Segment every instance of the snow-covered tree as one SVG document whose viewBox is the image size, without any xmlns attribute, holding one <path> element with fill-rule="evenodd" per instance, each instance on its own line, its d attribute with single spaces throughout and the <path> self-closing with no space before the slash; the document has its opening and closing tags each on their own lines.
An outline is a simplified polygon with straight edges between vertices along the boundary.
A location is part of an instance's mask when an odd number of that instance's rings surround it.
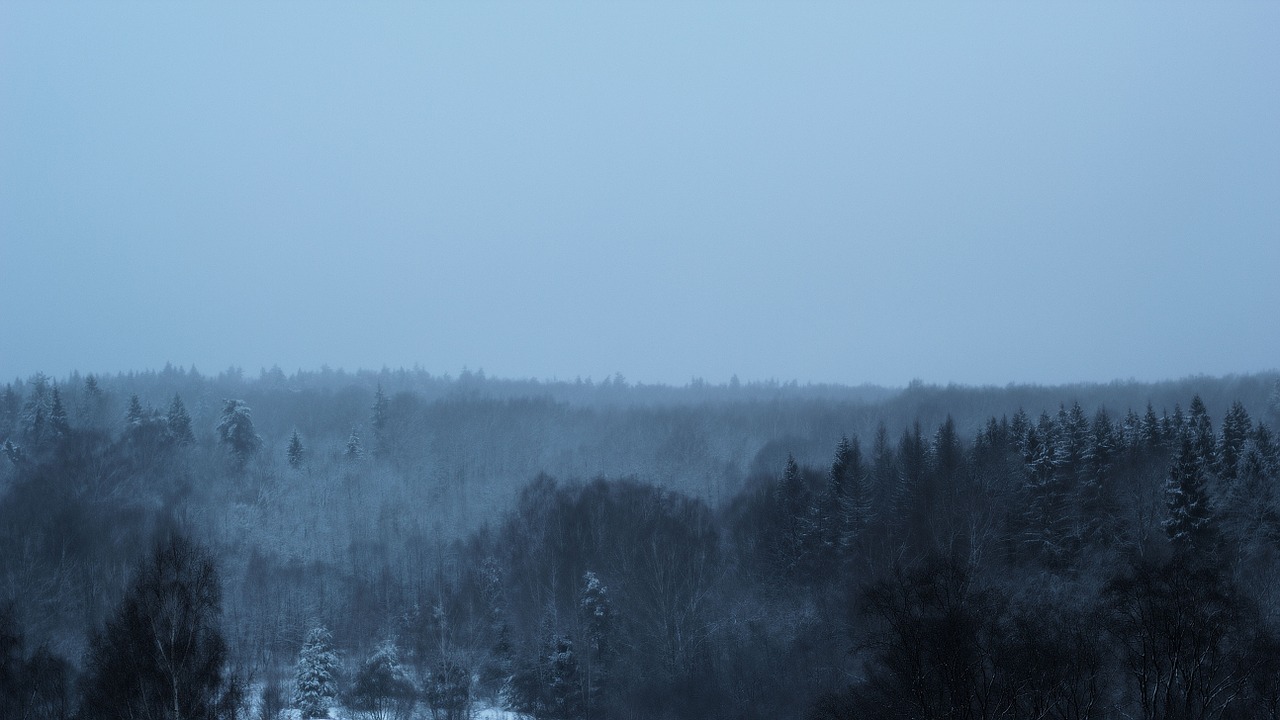
<svg viewBox="0 0 1280 720">
<path fill-rule="evenodd" d="M 1188 427 L 1194 451 L 1204 470 L 1211 471 L 1217 466 L 1217 441 L 1207 409 L 1198 394 L 1193 397 L 1187 419 Z"/>
<path fill-rule="evenodd" d="M 333 648 L 331 634 L 321 626 L 315 626 L 308 633 L 298 659 L 293 704 L 301 713 L 301 717 L 305 719 L 326 717 L 336 695 L 336 676 L 338 660 Z"/>
<path fill-rule="evenodd" d="M 6 439 L 3 445 L 0 449 L 14 466 L 19 466 L 23 464 L 25 460 L 25 454 L 21 447 L 17 445 L 10 439 Z"/>
<path fill-rule="evenodd" d="M 797 463 L 792 455 L 788 454 L 783 476 L 773 489 L 777 521 L 776 532 L 772 540 L 771 549 L 778 571 L 789 578 L 801 571 L 807 558 L 807 551 L 813 528 L 810 497 Z"/>
<path fill-rule="evenodd" d="M 126 432 L 141 425 L 145 419 L 145 415 L 143 407 L 137 394 L 133 394 L 130 398 L 125 418 Z"/>
<path fill-rule="evenodd" d="M 398 651 L 394 641 L 386 641 L 361 664 L 346 695 L 346 705 L 370 720 L 407 720 L 411 717 L 417 694 L 416 688 L 401 664 Z"/>
<path fill-rule="evenodd" d="M 349 461 L 358 461 L 363 455 L 363 447 L 356 428 L 353 425 L 345 447 L 344 457 Z"/>
<path fill-rule="evenodd" d="M 439 662 L 427 678 L 424 694 L 424 699 L 431 713 L 433 720 L 465 720 L 470 717 L 471 695 L 471 677 L 466 668 L 457 663 L 446 659 Z"/>
<path fill-rule="evenodd" d="M 841 437 L 828 476 L 828 483 L 822 499 L 823 511 L 820 518 L 823 526 L 823 541 L 839 554 L 844 555 L 851 551 L 870 521 L 871 501 L 859 443 L 856 436 L 852 439 Z"/>
<path fill-rule="evenodd" d="M 598 694 L 608 681 L 610 660 L 613 650 L 613 608 L 607 587 L 602 584 L 594 572 L 589 571 L 584 574 L 584 584 L 579 604 L 584 630 L 584 637 L 587 647 L 583 664 L 584 702 L 588 710 L 595 705 Z"/>
<path fill-rule="evenodd" d="M 1236 401 L 1224 417 L 1217 446 L 1217 474 L 1228 485 L 1237 478 L 1242 448 L 1252 432 L 1252 422 L 1242 403 Z"/>
<path fill-rule="evenodd" d="M 191 419 L 179 395 L 175 393 L 170 405 L 166 419 L 167 430 L 170 441 L 178 445 L 189 445 L 195 442 Z"/>
<path fill-rule="evenodd" d="M 262 438 L 255 432 L 250 409 L 243 400 L 226 399 L 219 423 L 216 428 L 221 441 L 230 451 L 239 463 L 243 464 L 261 448 Z"/>
<path fill-rule="evenodd" d="M 374 434 L 375 452 L 382 453 L 385 449 L 385 432 L 388 420 L 389 401 L 379 382 L 376 390 L 374 402 L 371 408 L 371 425 Z"/>
<path fill-rule="evenodd" d="M 50 440 L 57 441 L 66 438 L 71 431 L 68 415 L 61 399 L 61 394 L 55 385 L 51 392 L 51 401 L 48 428 Z"/>
<path fill-rule="evenodd" d="M 1185 434 L 1177 457 L 1171 469 L 1167 489 L 1168 516 L 1164 523 L 1165 529 L 1177 550 L 1186 552 L 1206 549 L 1211 538 L 1212 528 L 1205 468 L 1191 435 Z"/>
<path fill-rule="evenodd" d="M 294 469 L 298 469 L 301 467 L 305 450 L 296 427 L 292 432 L 287 449 L 287 457 L 289 465 Z"/>
</svg>

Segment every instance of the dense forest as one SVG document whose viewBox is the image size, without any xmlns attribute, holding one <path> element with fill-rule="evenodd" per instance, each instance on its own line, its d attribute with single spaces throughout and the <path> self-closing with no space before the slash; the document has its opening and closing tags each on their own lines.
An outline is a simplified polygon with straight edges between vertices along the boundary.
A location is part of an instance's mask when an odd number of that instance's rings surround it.
<svg viewBox="0 0 1280 720">
<path fill-rule="evenodd" d="M 464 718 L 498 710 L 534 718 L 1179 718 L 1280 718 L 1280 438 L 1280 376 L 1273 374 L 1052 387 L 810 386 L 778 382 L 643 386 L 622 379 L 539 382 L 409 371 L 218 374 L 169 367 L 160 372 L 19 379 L 0 394 L 0 718 Z"/>
</svg>

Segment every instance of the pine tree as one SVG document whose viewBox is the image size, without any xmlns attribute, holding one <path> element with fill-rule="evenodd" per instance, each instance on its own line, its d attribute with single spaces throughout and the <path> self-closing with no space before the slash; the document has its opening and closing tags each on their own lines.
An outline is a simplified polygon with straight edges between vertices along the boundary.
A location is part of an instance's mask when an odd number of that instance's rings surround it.
<svg viewBox="0 0 1280 720">
<path fill-rule="evenodd" d="M 1187 421 L 1194 451 L 1203 469 L 1210 472 L 1217 466 L 1217 443 L 1208 412 L 1198 393 L 1193 397 Z"/>
<path fill-rule="evenodd" d="M 371 426 L 373 430 L 375 442 L 375 451 L 381 453 L 385 448 L 385 431 L 387 427 L 389 403 L 381 384 L 379 383 L 376 390 L 374 402 L 371 408 Z"/>
<path fill-rule="evenodd" d="M 320 718 L 326 717 L 336 695 L 335 677 L 339 662 L 333 649 L 331 635 L 323 626 L 315 626 L 308 633 L 298 659 L 293 706 L 299 710 L 303 719 Z"/>
<path fill-rule="evenodd" d="M 1117 440 L 1114 427 L 1106 410 L 1101 407 L 1095 415 L 1083 457 L 1084 479 L 1080 487 L 1080 513 L 1085 527 L 1084 532 L 1091 539 L 1100 540 L 1110 523 L 1108 517 L 1111 511 L 1112 492 L 1110 478 L 1113 459 L 1117 452 Z"/>
<path fill-rule="evenodd" d="M 1086 472 L 1084 457 L 1090 438 L 1090 423 L 1078 402 L 1073 402 L 1069 411 L 1060 405 L 1058 424 L 1059 428 L 1056 454 L 1068 491 L 1072 490 L 1071 485 L 1082 481 Z"/>
<path fill-rule="evenodd" d="M 304 448 L 296 427 L 292 432 L 287 449 L 287 457 L 290 467 L 296 470 L 302 466 L 304 452 Z"/>
<path fill-rule="evenodd" d="M 409 720 L 416 697 L 416 689 L 400 662 L 399 654 L 394 641 L 389 640 L 378 647 L 374 653 L 361 664 L 346 695 L 347 706 L 363 712 L 373 720 Z"/>
<path fill-rule="evenodd" d="M 226 446 L 241 466 L 261 448 L 262 440 L 255 432 L 250 410 L 243 400 L 227 399 L 217 428 L 221 442 Z"/>
<path fill-rule="evenodd" d="M 546 718 L 550 720 L 575 720 L 584 717 L 584 705 L 579 675 L 579 664 L 570 639 L 564 636 L 558 636 L 553 641 L 548 661 L 548 678 Z"/>
<path fill-rule="evenodd" d="M 1155 413 L 1152 404 L 1148 403 L 1141 424 L 1141 435 L 1143 448 L 1149 453 L 1153 453 L 1165 445 L 1165 431 Z"/>
<path fill-rule="evenodd" d="M 812 530 L 811 506 L 809 494 L 793 455 L 789 453 L 783 475 L 773 490 L 779 516 L 778 532 L 773 549 L 779 571 L 787 578 L 793 578 L 804 569 L 807 559 L 807 552 Z"/>
<path fill-rule="evenodd" d="M 1277 448 L 1269 428 L 1264 422 L 1259 424 L 1242 446 L 1238 478 L 1229 488 L 1226 503 L 1237 540 L 1243 545 L 1258 544 L 1266 545 L 1280 540 L 1280 515 L 1277 511 L 1276 501 L 1277 461 Z"/>
<path fill-rule="evenodd" d="M 1027 414 L 1023 408 L 1019 407 L 1010 422 L 1010 430 L 1011 438 L 1019 452 L 1023 452 L 1027 433 L 1031 426 L 1029 418 Z"/>
<path fill-rule="evenodd" d="M 1236 401 L 1223 419 L 1220 436 L 1217 445 L 1217 473 L 1222 480 L 1229 484 L 1237 478 L 1239 462 L 1242 448 L 1252 432 L 1252 422 L 1246 410 L 1240 402 Z"/>
<path fill-rule="evenodd" d="M 24 464 L 26 457 L 24 452 L 21 447 L 12 442 L 12 439 L 6 439 L 3 445 L 0 449 L 8 459 L 14 466 L 20 466 Z"/>
<path fill-rule="evenodd" d="M 126 432 L 130 429 L 139 427 L 145 422 L 145 413 L 137 393 L 130 396 L 129 405 L 126 412 L 125 425 L 126 423 Z"/>
<path fill-rule="evenodd" d="M 357 428 L 353 426 L 346 444 L 344 455 L 347 461 L 354 462 L 359 460 L 363 455 L 363 450 L 361 442 L 357 432 Z"/>
<path fill-rule="evenodd" d="M 584 585 L 579 603 L 587 647 L 583 675 L 585 685 L 584 702 L 588 717 L 591 707 L 595 705 L 597 697 L 609 679 L 609 666 L 612 653 L 613 619 L 613 608 L 607 589 L 593 572 L 584 573 Z"/>
<path fill-rule="evenodd" d="M 51 404 L 48 427 L 50 439 L 56 442 L 66 438 L 70 435 L 71 431 L 68 415 L 62 402 L 58 387 L 53 386 L 51 396 Z"/>
<path fill-rule="evenodd" d="M 1183 437 L 1178 456 L 1171 469 L 1167 488 L 1168 516 L 1164 524 L 1167 533 L 1176 548 L 1184 553 L 1207 549 L 1212 534 L 1211 513 L 1206 486 L 1205 467 L 1197 450 L 1192 436 L 1188 434 Z"/>
<path fill-rule="evenodd" d="M 172 442 L 180 446 L 192 444 L 195 442 L 191 419 L 179 395 L 175 393 L 166 418 L 166 426 L 168 436 Z"/>
<path fill-rule="evenodd" d="M 857 543 L 858 539 L 870 523 L 871 502 L 859 443 L 856 436 L 851 439 L 842 436 L 828 475 L 828 485 L 824 494 L 823 505 L 824 544 L 829 546 L 842 556 L 847 556 Z"/>
<path fill-rule="evenodd" d="M 1131 407 L 1127 412 L 1120 426 L 1120 444 L 1126 450 L 1132 452 L 1137 450 L 1140 446 L 1140 436 L 1141 420 L 1135 411 Z"/>
</svg>

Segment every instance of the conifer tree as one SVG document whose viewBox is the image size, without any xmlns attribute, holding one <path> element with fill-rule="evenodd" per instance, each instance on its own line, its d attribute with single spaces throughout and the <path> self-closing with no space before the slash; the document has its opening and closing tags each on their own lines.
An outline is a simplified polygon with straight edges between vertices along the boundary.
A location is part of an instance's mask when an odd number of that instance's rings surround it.
<svg viewBox="0 0 1280 720">
<path fill-rule="evenodd" d="M 241 466 L 261 448 L 262 440 L 255 432 L 250 409 L 244 401 L 235 399 L 227 399 L 217 428 L 221 441 L 229 450 Z"/>
<path fill-rule="evenodd" d="M 1203 468 L 1207 471 L 1211 471 L 1217 466 L 1217 444 L 1211 421 L 1207 409 L 1198 394 L 1193 397 L 1187 420 L 1194 451 Z"/>
<path fill-rule="evenodd" d="M 51 393 L 51 404 L 48 427 L 50 439 L 56 442 L 66 438 L 70 435 L 71 429 L 67 413 L 61 399 L 61 395 L 58 388 L 54 386 Z"/>
<path fill-rule="evenodd" d="M 608 590 L 600 581 L 594 572 L 589 571 L 584 574 L 584 585 L 579 603 L 587 649 L 583 662 L 584 700 L 588 717 L 600 693 L 609 680 L 609 664 L 613 649 L 613 609 Z"/>
<path fill-rule="evenodd" d="M 351 708 L 363 712 L 372 720 L 409 720 L 416 697 L 416 689 L 401 663 L 394 640 L 389 640 L 378 647 L 373 654 L 361 664 L 346 695 L 346 703 Z"/>
<path fill-rule="evenodd" d="M 125 418 L 126 432 L 131 429 L 141 426 L 145 420 L 145 413 L 139 398 L 137 394 L 131 395 Z"/>
<path fill-rule="evenodd" d="M 315 626 L 308 633 L 298 659 L 293 700 L 293 706 L 299 710 L 303 720 L 326 717 L 336 695 L 336 684 L 335 677 L 338 667 L 338 660 L 332 646 L 332 637 L 323 626 Z"/>
<path fill-rule="evenodd" d="M 363 448 L 356 427 L 353 426 L 345 447 L 344 456 L 348 462 L 353 462 L 358 461 L 363 455 Z"/>
<path fill-rule="evenodd" d="M 1236 479 L 1242 448 L 1252 432 L 1252 422 L 1243 405 L 1237 400 L 1223 419 L 1220 436 L 1217 445 L 1217 472 L 1219 477 L 1228 484 Z"/>
<path fill-rule="evenodd" d="M 385 432 L 388 421 L 388 413 L 389 403 L 381 384 L 379 383 L 376 390 L 374 402 L 371 408 L 371 426 L 373 430 L 375 443 L 375 452 L 381 453 L 385 448 Z"/>
<path fill-rule="evenodd" d="M 166 418 L 166 426 L 168 435 L 171 441 L 180 446 L 189 445 L 195 442 L 191 419 L 179 395 L 175 393 Z"/>
<path fill-rule="evenodd" d="M 287 457 L 290 467 L 296 470 L 300 468 L 303 461 L 304 451 L 304 447 L 296 427 L 292 432 L 287 449 Z"/>
<path fill-rule="evenodd" d="M 778 532 L 774 545 L 774 554 L 780 570 L 785 577 L 793 578 L 805 565 L 812 528 L 810 513 L 811 504 L 808 492 L 793 455 L 789 453 L 783 475 L 774 490 L 779 522 Z"/>
<path fill-rule="evenodd" d="M 1212 534 L 1211 517 L 1204 466 L 1191 434 L 1184 434 L 1178 455 L 1171 469 L 1166 493 L 1168 506 L 1168 515 L 1164 525 L 1167 533 L 1177 550 L 1188 552 L 1207 549 Z"/>
<path fill-rule="evenodd" d="M 861 534 L 870 523 L 871 502 L 859 443 L 856 436 L 851 439 L 842 437 L 836 451 L 828 477 L 828 485 L 824 494 L 824 543 L 842 555 L 846 555 L 852 550 Z"/>
<path fill-rule="evenodd" d="M 1154 452 L 1165 445 L 1166 435 L 1161 423 L 1154 411 L 1152 404 L 1148 402 L 1141 424 L 1141 435 L 1143 448 L 1149 453 Z"/>
</svg>

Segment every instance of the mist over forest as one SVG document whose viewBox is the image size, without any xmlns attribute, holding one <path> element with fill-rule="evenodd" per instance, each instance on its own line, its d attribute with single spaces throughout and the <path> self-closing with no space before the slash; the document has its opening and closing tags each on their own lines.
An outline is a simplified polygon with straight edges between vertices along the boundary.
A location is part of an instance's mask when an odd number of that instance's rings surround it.
<svg viewBox="0 0 1280 720">
<path fill-rule="evenodd" d="M 0 720 L 1280 720 L 1280 2 L 726 2 L 722 0 L 273 2 L 0 0 Z"/>
<path fill-rule="evenodd" d="M 203 373 L 170 366 L 161 371 L 17 379 L 0 390 L 0 713 L 4 718 L 143 717 L 157 706 L 169 717 L 468 717 L 506 713 L 535 718 L 1070 718 L 1276 718 L 1280 699 L 1280 510 L 1278 503 L 1280 375 L 1264 374 L 1062 386 L 846 386 L 767 382 L 649 386 L 614 378 L 565 382 L 497 379 L 467 370 L 455 377 L 413 371 Z"/>
</svg>

